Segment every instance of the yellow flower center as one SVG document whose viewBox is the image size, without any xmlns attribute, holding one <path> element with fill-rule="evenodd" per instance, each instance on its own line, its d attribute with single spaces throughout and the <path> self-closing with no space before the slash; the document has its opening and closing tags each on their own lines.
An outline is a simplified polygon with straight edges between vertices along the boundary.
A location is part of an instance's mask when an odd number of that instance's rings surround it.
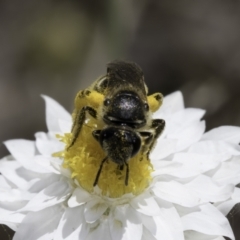
<svg viewBox="0 0 240 240">
<path fill-rule="evenodd" d="M 72 173 L 72 178 L 76 179 L 83 188 L 92 193 L 94 189 L 93 185 L 102 160 L 106 157 L 106 155 L 102 148 L 92 135 L 92 131 L 98 129 L 96 121 L 90 120 L 84 124 L 78 137 L 74 145 L 68 149 L 67 148 L 71 141 L 72 137 L 72 133 L 67 133 L 60 138 L 66 145 L 65 151 L 60 154 L 64 158 L 64 162 L 63 166 L 70 169 Z M 128 186 L 125 185 L 126 167 L 122 170 L 119 169 L 117 164 L 109 159 L 104 164 L 97 185 L 102 190 L 102 194 L 109 197 L 114 198 L 120 197 L 128 192 L 138 196 L 144 189 L 148 187 L 151 180 L 151 173 L 153 170 L 152 165 L 147 157 L 148 156 L 142 156 L 140 151 L 137 155 L 129 160 L 129 175 Z"/>
</svg>

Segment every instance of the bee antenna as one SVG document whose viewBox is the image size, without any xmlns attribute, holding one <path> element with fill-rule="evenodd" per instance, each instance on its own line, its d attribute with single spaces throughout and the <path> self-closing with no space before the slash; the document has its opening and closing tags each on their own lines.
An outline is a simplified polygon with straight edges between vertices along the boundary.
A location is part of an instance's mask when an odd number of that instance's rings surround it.
<svg viewBox="0 0 240 240">
<path fill-rule="evenodd" d="M 103 165 L 106 161 L 108 158 L 108 156 L 104 158 L 101 163 L 97 174 L 93 185 L 95 187 L 97 185 L 98 181 L 99 178 L 102 170 Z"/>
</svg>

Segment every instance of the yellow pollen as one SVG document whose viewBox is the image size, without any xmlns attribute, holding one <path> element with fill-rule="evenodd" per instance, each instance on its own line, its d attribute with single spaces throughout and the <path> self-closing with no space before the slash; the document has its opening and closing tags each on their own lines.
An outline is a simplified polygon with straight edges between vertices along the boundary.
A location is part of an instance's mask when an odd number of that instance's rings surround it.
<svg viewBox="0 0 240 240">
<path fill-rule="evenodd" d="M 107 156 L 99 144 L 92 135 L 92 131 L 98 129 L 96 125 L 96 121 L 90 120 L 89 122 L 84 124 L 78 137 L 74 145 L 68 149 L 67 148 L 71 141 L 72 137 L 72 133 L 67 133 L 63 136 L 61 136 L 61 140 L 66 144 L 65 150 L 58 155 L 64 158 L 63 166 L 70 169 L 72 173 L 72 178 L 77 180 L 82 187 L 89 192 L 93 192 L 94 188 L 93 185 L 102 160 Z M 98 187 L 102 190 L 102 194 L 109 197 L 114 198 L 120 197 L 128 192 L 136 195 L 140 194 L 144 189 L 148 187 L 151 181 L 151 173 L 153 169 L 152 165 L 145 155 L 141 156 L 141 150 L 137 155 L 129 160 L 129 176 L 128 185 L 125 187 L 126 165 L 123 170 L 118 169 L 118 165 L 109 159 L 104 163 L 98 182 Z"/>
</svg>

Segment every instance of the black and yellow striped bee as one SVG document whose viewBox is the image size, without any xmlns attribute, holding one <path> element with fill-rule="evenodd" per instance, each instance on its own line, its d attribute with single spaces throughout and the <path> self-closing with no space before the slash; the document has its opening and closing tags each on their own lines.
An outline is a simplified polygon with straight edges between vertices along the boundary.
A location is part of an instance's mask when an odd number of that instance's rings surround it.
<svg viewBox="0 0 240 240">
<path fill-rule="evenodd" d="M 97 185 L 102 169 L 103 165 L 108 159 L 116 163 L 121 171 L 126 165 L 126 170 L 125 185 L 128 185 L 129 168 L 128 161 L 140 151 L 144 154 L 148 155 L 153 148 L 157 138 L 162 132 L 165 125 L 165 121 L 161 119 L 152 119 L 152 114 L 161 106 L 163 98 L 161 93 L 156 93 L 147 97 L 148 91 L 141 68 L 136 64 L 132 62 L 120 61 L 114 61 L 107 64 L 107 74 L 99 78 L 88 88 L 79 92 L 76 97 L 75 101 L 74 120 L 72 128 L 72 140 L 68 147 L 69 150 L 75 143 L 81 131 L 83 125 L 88 117 L 92 117 L 101 123 L 102 128 L 92 131 L 93 138 L 97 140 L 106 154 L 99 167 L 93 186 Z"/>
</svg>

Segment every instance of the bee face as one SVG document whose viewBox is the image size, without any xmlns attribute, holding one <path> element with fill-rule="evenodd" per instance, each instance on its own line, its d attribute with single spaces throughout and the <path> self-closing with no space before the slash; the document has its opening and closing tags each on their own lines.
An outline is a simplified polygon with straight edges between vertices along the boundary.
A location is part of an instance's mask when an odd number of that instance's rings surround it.
<svg viewBox="0 0 240 240">
<path fill-rule="evenodd" d="M 144 154 L 149 154 L 154 145 L 157 138 L 164 129 L 165 123 L 162 119 L 151 120 L 151 113 L 160 107 L 162 99 L 160 92 L 147 97 L 147 88 L 144 82 L 144 78 L 141 68 L 134 63 L 121 61 L 115 61 L 108 64 L 107 69 L 107 74 L 99 79 L 86 90 L 79 92 L 75 100 L 75 108 L 73 116 L 74 123 L 72 129 L 72 140 L 68 149 L 74 145 L 81 131 L 82 125 L 86 122 L 87 114 L 106 125 L 102 128 L 92 132 L 94 138 L 98 141 L 106 155 L 101 164 L 94 183 L 94 187 L 98 182 L 103 164 L 109 159 L 117 164 L 122 170 L 124 165 L 126 166 L 126 174 L 125 185 L 128 185 L 128 175 L 129 171 L 128 162 L 135 155 L 140 151 Z"/>
<path fill-rule="evenodd" d="M 104 128 L 106 129 L 93 131 L 93 135 L 97 141 L 101 144 L 102 148 L 104 149 L 111 160 L 119 165 L 123 165 L 125 161 L 127 161 L 138 153 L 141 146 L 141 139 L 139 135 L 131 129 L 129 128 L 125 128 L 113 126 L 109 127 Z M 115 149 L 114 151 L 112 150 Z"/>
</svg>

